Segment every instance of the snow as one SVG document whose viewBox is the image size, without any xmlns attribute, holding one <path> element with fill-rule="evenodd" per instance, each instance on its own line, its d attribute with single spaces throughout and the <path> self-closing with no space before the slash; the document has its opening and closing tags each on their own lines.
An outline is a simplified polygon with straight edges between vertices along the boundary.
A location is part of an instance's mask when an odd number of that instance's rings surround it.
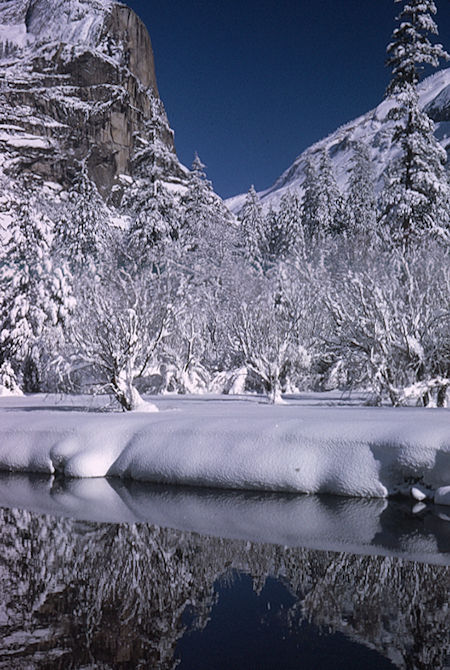
<svg viewBox="0 0 450 670">
<path fill-rule="evenodd" d="M 438 489 L 435 494 L 434 499 L 435 504 L 442 505 L 450 505 L 450 486 L 445 486 Z"/>
<path fill-rule="evenodd" d="M 26 26 L 24 23 L 19 23 L 17 24 L 6 24 L 0 25 L 0 43 L 4 43 L 8 42 L 20 47 L 23 47 L 27 44 L 29 36 L 27 35 Z"/>
<path fill-rule="evenodd" d="M 358 141 L 363 141 L 369 148 L 375 171 L 378 189 L 382 186 L 384 169 L 398 152 L 391 142 L 394 122 L 385 120 L 393 104 L 391 100 L 384 100 L 374 109 L 342 126 L 327 137 L 314 144 L 297 157 L 291 166 L 287 168 L 271 187 L 257 193 L 265 210 L 271 207 L 278 208 L 282 196 L 288 191 L 296 192 L 301 197 L 303 193 L 303 186 L 306 165 L 308 158 L 316 159 L 324 148 L 329 152 L 335 177 L 340 189 L 345 193 L 349 175 L 348 168 L 354 152 L 353 148 Z M 446 68 L 427 78 L 418 85 L 419 104 L 422 109 L 437 111 L 447 108 L 450 95 L 450 68 Z M 232 197 L 224 201 L 232 213 L 239 214 L 245 201 L 246 192 Z M 436 135 L 439 139 L 441 135 L 441 125 L 446 126 L 445 122 L 436 122 Z"/>
<path fill-rule="evenodd" d="M 431 493 L 450 484 L 450 413 L 446 410 L 428 410 L 417 408 L 369 408 L 354 406 L 327 406 L 314 404 L 314 396 L 291 398 L 282 406 L 268 406 L 256 397 L 239 399 L 204 396 L 200 398 L 168 396 L 155 401 L 161 411 L 157 413 L 125 413 L 89 411 L 80 400 L 58 400 L 38 396 L 34 398 L 0 398 L 0 470 L 57 473 L 68 477 L 83 478 L 112 476 L 142 481 L 236 489 L 307 493 L 328 493 L 337 495 L 381 498 L 398 493 L 416 497 L 411 488 L 423 487 Z"/>
<path fill-rule="evenodd" d="M 12 136 L 8 134 L 4 133 L 0 133 L 0 142 L 5 142 L 10 146 L 16 148 L 22 148 L 26 147 L 36 149 L 41 149 L 46 150 L 52 148 L 53 144 L 49 139 L 33 136 L 35 135 Z"/>
<path fill-rule="evenodd" d="M 0 385 L 0 397 L 16 397 L 21 396 L 23 395 L 20 389 L 12 390 L 1 384 Z"/>
</svg>

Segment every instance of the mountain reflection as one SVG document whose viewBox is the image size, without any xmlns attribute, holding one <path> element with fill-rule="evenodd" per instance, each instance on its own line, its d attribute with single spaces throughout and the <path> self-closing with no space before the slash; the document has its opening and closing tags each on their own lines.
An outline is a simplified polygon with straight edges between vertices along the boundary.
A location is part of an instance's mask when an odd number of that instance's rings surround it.
<svg viewBox="0 0 450 670">
<path fill-rule="evenodd" d="M 238 573 L 250 576 L 256 595 L 275 579 L 289 595 L 281 623 L 286 637 L 295 636 L 304 623 L 312 623 L 326 631 L 344 633 L 346 638 L 377 651 L 400 668 L 445 668 L 449 661 L 448 611 L 449 567 L 415 562 L 388 556 L 367 556 L 213 537 L 141 523 L 99 523 L 62 518 L 16 509 L 1 509 L 0 586 L 0 668 L 176 668 L 177 646 L 188 631 L 204 631 L 215 612 L 222 588 L 233 583 Z"/>
</svg>

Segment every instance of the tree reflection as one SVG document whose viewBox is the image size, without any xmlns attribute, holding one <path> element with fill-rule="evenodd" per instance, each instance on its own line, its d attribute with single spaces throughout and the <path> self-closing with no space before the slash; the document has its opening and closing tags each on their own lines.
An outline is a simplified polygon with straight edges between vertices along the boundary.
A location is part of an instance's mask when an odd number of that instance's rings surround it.
<svg viewBox="0 0 450 670">
<path fill-rule="evenodd" d="M 375 649 L 402 668 L 444 668 L 450 653 L 448 634 L 448 613 L 449 569 L 392 558 L 308 550 L 209 537 L 142 524 L 97 524 L 37 515 L 26 511 L 0 510 L 2 532 L 0 552 L 0 668 L 68 668 L 91 664 L 103 668 L 176 667 L 175 648 L 188 629 L 202 630 L 210 619 L 217 597 L 216 583 L 231 582 L 236 571 L 251 575 L 255 592 L 260 592 L 269 576 L 281 580 L 293 597 L 293 604 L 283 619 L 287 634 L 294 635 L 304 619 L 329 630 L 342 632 L 351 639 Z"/>
</svg>

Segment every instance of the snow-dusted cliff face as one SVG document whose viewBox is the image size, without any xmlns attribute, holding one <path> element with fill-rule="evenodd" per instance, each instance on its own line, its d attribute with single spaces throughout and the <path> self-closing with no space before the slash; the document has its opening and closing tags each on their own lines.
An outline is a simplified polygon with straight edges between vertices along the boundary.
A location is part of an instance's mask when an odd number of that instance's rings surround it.
<svg viewBox="0 0 450 670">
<path fill-rule="evenodd" d="M 170 182 L 183 180 L 186 172 L 176 157 L 172 132 L 158 94 L 151 41 L 145 26 L 129 7 L 110 0 L 0 0 L 0 177 L 11 180 L 28 176 L 35 183 L 52 183 L 64 188 L 69 187 L 81 161 L 86 161 L 89 173 L 104 197 L 120 203 L 122 189 L 134 176 L 158 171 L 161 178 Z"/>
<path fill-rule="evenodd" d="M 303 194 L 303 185 L 307 160 L 318 156 L 323 149 L 328 150 L 339 186 L 345 192 L 352 157 L 355 145 L 359 142 L 364 142 L 368 146 L 373 163 L 378 186 L 383 184 L 383 174 L 393 154 L 394 150 L 391 144 L 393 127 L 393 122 L 386 119 L 390 106 L 389 101 L 383 101 L 378 107 L 353 121 L 346 124 L 324 139 L 318 142 L 303 152 L 269 189 L 263 191 L 258 194 L 265 207 L 273 206 L 277 207 L 283 194 L 289 190 Z M 420 86 L 420 104 L 436 123 L 436 135 L 449 153 L 450 149 L 450 69 L 446 69 L 424 80 Z M 233 212 L 239 213 L 247 194 L 241 194 L 229 199 L 226 203 Z"/>
</svg>

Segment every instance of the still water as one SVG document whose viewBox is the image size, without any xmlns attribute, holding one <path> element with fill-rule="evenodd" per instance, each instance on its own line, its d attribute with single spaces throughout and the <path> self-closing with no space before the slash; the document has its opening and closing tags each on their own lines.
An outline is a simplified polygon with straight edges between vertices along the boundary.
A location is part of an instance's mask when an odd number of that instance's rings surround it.
<svg viewBox="0 0 450 670">
<path fill-rule="evenodd" d="M 62 483 L 50 479 L 0 476 L 0 669 L 144 668 L 196 670 L 343 669 L 450 669 L 449 599 L 450 525 L 444 508 L 418 508 L 406 503 L 201 491 L 103 481 Z"/>
</svg>

